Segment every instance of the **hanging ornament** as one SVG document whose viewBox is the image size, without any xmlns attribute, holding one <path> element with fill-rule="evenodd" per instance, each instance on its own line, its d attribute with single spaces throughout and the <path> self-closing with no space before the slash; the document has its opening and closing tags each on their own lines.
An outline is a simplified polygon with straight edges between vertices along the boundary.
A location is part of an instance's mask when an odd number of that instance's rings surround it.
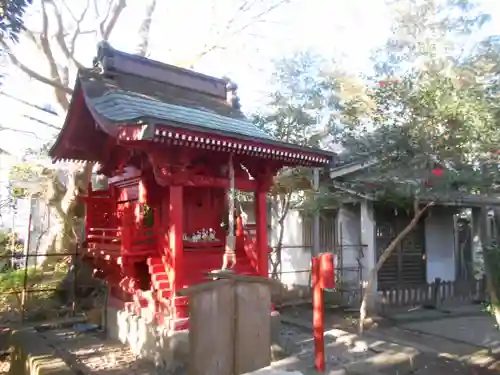
<svg viewBox="0 0 500 375">
<path fill-rule="evenodd" d="M 234 173 L 233 156 L 234 155 L 230 154 L 229 161 L 229 180 L 228 203 L 228 233 L 226 239 L 226 245 L 225 250 L 223 256 L 223 261 L 222 270 L 226 270 L 234 267 L 236 263 L 235 244 L 235 233 L 234 229 L 235 217 L 234 218 L 235 212 L 235 177 Z"/>
</svg>

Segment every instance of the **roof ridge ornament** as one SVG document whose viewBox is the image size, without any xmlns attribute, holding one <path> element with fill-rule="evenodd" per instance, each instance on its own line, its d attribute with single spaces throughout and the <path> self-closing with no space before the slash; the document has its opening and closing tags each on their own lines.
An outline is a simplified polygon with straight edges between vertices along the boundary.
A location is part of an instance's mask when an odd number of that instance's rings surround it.
<svg viewBox="0 0 500 375">
<path fill-rule="evenodd" d="M 113 48 L 107 40 L 102 40 L 104 41 L 99 42 L 97 48 L 97 53 L 93 60 L 93 67 L 98 73 L 103 74 L 107 73 L 114 68 L 113 59 L 116 50 Z"/>
<path fill-rule="evenodd" d="M 238 87 L 238 85 L 228 77 L 223 77 L 223 78 L 226 82 L 226 100 L 229 105 L 234 109 L 236 110 L 240 110 L 241 106 L 240 99 L 237 93 Z"/>
<path fill-rule="evenodd" d="M 103 74 L 115 73 L 135 76 L 145 80 L 155 81 L 197 92 L 222 99 L 226 99 L 226 83 L 223 79 L 207 75 L 191 70 L 168 64 L 134 54 L 127 53 L 113 48 L 108 41 L 102 41 L 98 44 L 97 55 L 93 61 L 94 69 L 98 69 Z"/>
</svg>

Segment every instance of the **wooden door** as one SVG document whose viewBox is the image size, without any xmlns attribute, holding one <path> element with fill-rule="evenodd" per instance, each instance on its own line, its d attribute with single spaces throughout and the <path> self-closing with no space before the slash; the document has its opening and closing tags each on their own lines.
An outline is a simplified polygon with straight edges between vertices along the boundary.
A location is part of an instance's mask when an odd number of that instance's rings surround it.
<svg viewBox="0 0 500 375">
<path fill-rule="evenodd" d="M 426 282 L 425 236 L 423 221 L 422 219 L 419 224 L 404 238 L 384 264 L 378 274 L 378 289 L 385 289 L 393 287 L 397 285 L 418 285 Z M 395 215 L 390 212 L 386 212 L 377 214 L 376 240 L 377 252 L 377 259 L 391 242 L 409 223 L 411 218 L 404 214 Z"/>
</svg>

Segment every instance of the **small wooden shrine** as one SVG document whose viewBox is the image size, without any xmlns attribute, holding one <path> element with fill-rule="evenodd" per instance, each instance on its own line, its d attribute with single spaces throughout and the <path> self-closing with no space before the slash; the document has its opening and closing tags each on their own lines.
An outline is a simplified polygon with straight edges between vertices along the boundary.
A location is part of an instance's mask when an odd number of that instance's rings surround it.
<svg viewBox="0 0 500 375">
<path fill-rule="evenodd" d="M 207 272 L 229 267 L 236 273 L 268 277 L 267 205 L 265 197 L 275 175 L 283 166 L 330 166 L 332 153 L 285 143 L 271 137 L 245 118 L 240 109 L 235 85 L 228 80 L 216 78 L 115 50 L 106 43 L 101 43 L 92 69 L 80 69 L 64 126 L 50 152 L 54 162 L 61 161 L 94 163 L 99 166 L 98 173 L 108 176 L 108 189 L 93 190 L 91 185 L 84 199 L 86 204 L 85 257 L 94 267 L 97 275 L 107 280 L 113 302 L 136 313 L 174 329 L 185 328 L 188 316 L 187 298 L 175 295 L 181 288 L 205 281 Z M 256 224 L 243 223 L 236 213 L 234 189 L 255 193 Z"/>
</svg>

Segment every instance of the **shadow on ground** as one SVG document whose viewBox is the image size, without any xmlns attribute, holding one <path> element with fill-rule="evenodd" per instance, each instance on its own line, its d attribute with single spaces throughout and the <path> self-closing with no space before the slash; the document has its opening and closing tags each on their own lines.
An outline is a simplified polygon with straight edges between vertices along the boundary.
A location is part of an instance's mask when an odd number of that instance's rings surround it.
<svg viewBox="0 0 500 375">
<path fill-rule="evenodd" d="M 498 331 L 494 328 L 490 318 L 483 315 L 462 317 L 455 315 L 449 319 L 432 321 L 428 320 L 420 323 L 413 321 L 407 326 L 375 325 L 362 336 L 357 335 L 354 324 L 356 319 L 328 312 L 325 324 L 325 336 L 334 338 L 326 346 L 327 374 L 334 375 L 359 374 L 374 375 L 380 374 L 393 375 L 445 375 L 450 374 L 481 375 L 500 374 L 500 347 L 497 337 Z M 306 375 L 315 374 L 313 363 L 314 353 L 311 345 L 309 355 L 302 353 L 274 365 L 287 370 L 300 370 Z M 285 324 L 300 324 L 304 330 L 311 330 L 312 314 L 309 306 L 281 311 Z M 345 361 L 341 364 L 336 360 L 332 360 L 332 356 L 345 356 Z M 364 351 L 363 355 L 351 355 Z M 341 351 L 339 345 L 344 346 Z"/>
</svg>

